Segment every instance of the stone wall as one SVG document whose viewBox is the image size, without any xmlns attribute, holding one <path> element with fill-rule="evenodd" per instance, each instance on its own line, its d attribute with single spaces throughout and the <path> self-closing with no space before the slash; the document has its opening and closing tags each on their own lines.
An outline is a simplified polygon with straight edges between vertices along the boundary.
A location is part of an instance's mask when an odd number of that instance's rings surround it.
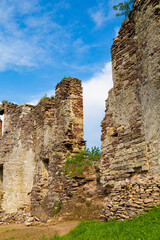
<svg viewBox="0 0 160 240">
<path fill-rule="evenodd" d="M 100 170 L 101 174 L 100 181 L 106 192 L 106 197 L 104 201 L 104 207 L 102 211 L 101 217 L 106 220 L 114 218 L 121 220 L 131 218 L 140 213 L 150 210 L 154 206 L 160 204 L 160 5 L 158 0 L 136 0 L 128 19 L 123 22 L 118 35 L 115 39 L 111 50 L 114 88 L 110 90 L 108 99 L 106 101 L 106 108 L 105 117 L 102 123 L 102 152 Z"/>
<path fill-rule="evenodd" d="M 117 182 L 114 186 L 111 193 L 106 197 L 104 201 L 105 203 L 104 207 L 101 213 L 101 218 L 107 220 L 115 218 L 118 220 L 123 220 L 131 218 L 132 218 L 139 215 L 137 214 L 142 214 L 147 211 L 151 210 L 153 206 L 160 204 L 160 178 L 158 178 L 151 176 L 147 174 L 143 175 L 139 175 L 135 175 L 129 179 L 122 180 Z"/>
<path fill-rule="evenodd" d="M 42 147 L 40 149 L 38 143 L 37 150 L 40 151 L 36 154 L 38 163 L 36 173 L 35 181 L 31 196 L 32 204 L 32 213 L 45 221 L 48 216 L 52 214 L 53 205 L 59 202 L 64 202 L 69 199 L 72 195 L 72 184 L 69 179 L 65 176 L 63 167 L 68 156 L 84 148 L 85 142 L 83 139 L 83 109 L 82 88 L 80 80 L 71 78 L 67 78 L 59 83 L 56 88 L 55 94 L 54 107 L 54 114 L 52 109 L 47 112 L 47 118 L 45 124 L 49 119 L 50 125 L 45 125 L 44 132 L 44 138 L 39 136 L 39 140 L 42 144 Z M 47 173 L 45 169 L 44 164 L 48 164 L 48 168 Z M 46 182 L 44 177 L 45 173 L 48 180 Z"/>
<path fill-rule="evenodd" d="M 2 136 L 2 120 L 0 118 L 0 139 Z"/>
<path fill-rule="evenodd" d="M 4 133 L 0 143 L 0 153 L 1 165 L 3 169 L 3 196 L 2 209 L 6 212 L 14 212 L 18 209 L 27 207 L 30 202 L 30 198 L 28 194 L 31 190 L 33 185 L 34 159 L 35 154 L 34 151 L 33 136 L 34 130 L 32 110 L 33 107 L 25 105 L 18 106 L 4 101 L 3 105 L 4 109 Z"/>
<path fill-rule="evenodd" d="M 114 41 L 112 48 L 112 59 L 114 88 L 110 90 L 106 105 L 105 117 L 102 123 L 102 151 L 101 162 L 85 170 L 82 176 L 77 176 L 73 179 L 66 175 L 64 167 L 67 158 L 80 150 L 84 149 L 85 142 L 83 138 L 83 105 L 81 81 L 71 77 L 63 79 L 56 87 L 55 98 L 44 98 L 35 106 L 23 104 L 19 106 L 4 100 L 0 106 L 0 115 L 4 115 L 3 134 L 2 138 L 2 123 L 0 122 L 0 212 L 9 213 L 2 221 L 10 218 L 15 220 L 20 218 L 22 222 L 26 216 L 31 214 L 43 220 L 47 220 L 49 216 L 53 216 L 53 206 L 63 203 L 62 212 L 64 219 L 71 217 L 80 218 L 84 216 L 92 218 L 98 216 L 104 202 L 104 206 L 101 216 L 107 220 L 111 218 L 124 219 L 135 216 L 135 214 L 148 210 L 153 206 L 159 204 L 160 173 L 160 7 L 159 0 L 136 0 L 129 17 L 123 23 L 118 36 Z M 57 216 L 61 218 L 61 213 Z"/>
<path fill-rule="evenodd" d="M 42 99 L 36 106 L 26 105 L 18 105 L 3 101 L 0 107 L 0 113 L 4 115 L 4 133 L 0 143 L 0 191 L 2 190 L 2 182 L 3 180 L 3 197 L 1 207 L 5 213 L 15 213 L 21 211 L 30 211 L 30 207 L 33 213 L 44 219 L 43 215 L 47 218 L 51 211 L 53 204 L 56 204 L 61 198 L 65 199 L 69 187 L 66 183 L 65 177 L 59 177 L 61 171 L 63 173 L 63 165 L 67 157 L 71 155 L 72 153 L 84 148 L 83 131 L 83 113 L 82 88 L 80 80 L 69 77 L 60 82 L 57 86 L 55 99 L 49 98 Z M 4 175 L 2 180 L 1 175 Z"/>
<path fill-rule="evenodd" d="M 115 182 L 132 176 L 136 174 L 149 172 L 152 176 L 154 174 L 159 175 L 160 169 L 160 81 L 160 8 L 159 1 L 153 0 L 139 0 L 135 1 L 133 10 L 130 14 L 129 18 L 124 21 L 118 35 L 114 40 L 112 48 L 112 62 L 114 87 L 110 90 L 108 98 L 106 102 L 106 111 L 104 120 L 102 122 L 102 146 L 101 169 L 101 182 L 104 186 L 113 186 Z"/>
</svg>

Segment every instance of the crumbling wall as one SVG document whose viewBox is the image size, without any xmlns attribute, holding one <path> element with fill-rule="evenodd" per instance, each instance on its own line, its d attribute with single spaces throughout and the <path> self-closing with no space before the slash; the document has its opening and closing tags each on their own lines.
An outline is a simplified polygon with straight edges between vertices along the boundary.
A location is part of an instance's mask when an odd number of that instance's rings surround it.
<svg viewBox="0 0 160 240">
<path fill-rule="evenodd" d="M 34 119 L 35 125 L 35 167 L 34 176 L 33 187 L 30 195 L 31 203 L 31 208 L 35 209 L 34 208 L 36 204 L 35 203 L 39 205 L 40 201 L 43 201 L 48 191 L 49 171 L 49 161 L 51 154 L 53 150 L 54 140 L 53 142 L 54 136 L 54 120 L 55 120 L 54 116 L 55 106 L 54 99 L 51 99 L 47 98 L 43 100 L 39 102 L 39 103 L 35 108 L 34 115 L 35 121 Z M 45 209 L 45 205 L 44 203 L 44 207 Z"/>
<path fill-rule="evenodd" d="M 124 179 L 136 174 L 149 172 L 151 175 L 155 174 L 159 175 L 160 169 L 160 60 L 160 8 L 159 1 L 153 0 L 139 0 L 135 1 L 133 10 L 128 18 L 123 23 L 118 36 L 114 41 L 112 48 L 112 62 L 114 87 L 110 90 L 108 98 L 106 102 L 106 112 L 104 120 L 102 122 L 102 146 L 101 169 L 101 183 L 105 186 L 113 186 L 116 181 Z"/>
<path fill-rule="evenodd" d="M 47 218 L 48 214 L 52 215 L 52 208 L 61 198 L 65 199 L 69 188 L 68 183 L 63 175 L 63 165 L 67 157 L 71 155 L 72 153 L 84 148 L 83 131 L 83 112 L 82 89 L 80 80 L 69 77 L 60 82 L 57 86 L 55 99 L 51 98 L 43 98 L 36 106 L 26 105 L 17 105 L 4 101 L 0 107 L 0 114 L 4 114 L 4 133 L 0 143 L 0 169 L 3 169 L 3 182 L 0 178 L 0 189 L 3 184 L 3 199 L 1 206 L 4 212 L 9 213 L 15 213 L 23 210 L 28 211 L 31 209 L 33 214 L 37 214 L 42 219 Z M 61 171 L 63 176 L 60 178 L 60 173 Z"/>
<path fill-rule="evenodd" d="M 2 136 L 2 120 L 0 118 L 0 140 Z"/>
<path fill-rule="evenodd" d="M 2 209 L 6 212 L 14 212 L 21 208 L 27 208 L 30 202 L 30 198 L 28 194 L 31 190 L 33 185 L 34 157 L 35 156 L 34 152 L 33 137 L 34 129 L 33 125 L 32 108 L 31 106 L 23 105 L 18 106 L 7 102 L 3 102 L 4 112 L 4 133 L 0 143 L 0 155 L 1 163 L 0 161 L 3 177 L 2 175 L 3 183 L 3 196 Z"/>
<path fill-rule="evenodd" d="M 145 175 L 139 174 L 141 175 L 136 175 L 121 181 L 118 181 L 114 186 L 110 194 L 105 198 L 104 203 L 104 207 L 101 212 L 101 218 L 106 219 L 104 220 L 114 219 L 123 220 L 135 217 L 139 214 L 142 214 L 147 211 L 152 210 L 153 206 L 157 206 L 160 202 L 160 177 L 155 177 L 148 174 L 143 174 Z"/>
<path fill-rule="evenodd" d="M 83 148 L 85 143 L 83 139 L 83 109 L 82 88 L 80 80 L 69 77 L 61 81 L 56 87 L 54 104 L 54 108 L 52 108 L 45 112 L 46 115 L 43 128 L 43 136 L 39 137 L 38 135 L 40 143 L 38 143 L 36 157 L 37 155 L 37 164 L 36 173 L 33 190 L 31 195 L 32 205 L 31 204 L 32 213 L 40 218 L 40 219 L 45 220 L 48 218 L 48 215 L 52 215 L 53 205 L 57 205 L 59 201 L 63 202 L 70 198 L 72 195 L 71 191 L 72 187 L 71 180 L 67 178 L 64 174 L 64 165 L 67 157 Z M 41 148 L 38 147 L 41 143 Z"/>
</svg>

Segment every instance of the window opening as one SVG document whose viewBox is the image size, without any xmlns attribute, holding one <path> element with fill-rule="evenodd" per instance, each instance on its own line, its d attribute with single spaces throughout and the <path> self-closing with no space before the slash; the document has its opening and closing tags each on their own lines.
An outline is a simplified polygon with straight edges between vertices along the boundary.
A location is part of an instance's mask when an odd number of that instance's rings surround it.
<svg viewBox="0 0 160 240">
<path fill-rule="evenodd" d="M 0 167 L 0 183 L 3 183 L 3 164 L 1 164 Z"/>
<path fill-rule="evenodd" d="M 48 171 L 49 161 L 49 159 L 45 159 L 43 160 L 42 161 L 44 166 L 47 171 Z"/>
</svg>

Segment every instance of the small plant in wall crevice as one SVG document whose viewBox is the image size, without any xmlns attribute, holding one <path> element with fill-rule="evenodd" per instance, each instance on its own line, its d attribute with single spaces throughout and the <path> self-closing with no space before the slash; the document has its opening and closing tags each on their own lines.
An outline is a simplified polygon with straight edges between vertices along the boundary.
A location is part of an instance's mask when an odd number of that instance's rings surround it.
<svg viewBox="0 0 160 240">
<path fill-rule="evenodd" d="M 72 178 L 78 174 L 83 174 L 83 173 L 87 166 L 93 165 L 93 163 L 100 160 L 101 153 L 99 148 L 97 147 L 92 147 L 91 150 L 89 148 L 85 148 L 85 150 L 84 151 L 80 151 L 77 153 L 66 159 L 66 162 L 64 166 L 65 174 L 69 175 L 70 177 L 71 178 Z"/>
<path fill-rule="evenodd" d="M 60 200 L 58 203 L 53 205 L 53 211 L 52 209 L 53 215 L 54 215 L 60 211 L 62 204 L 62 202 Z"/>
</svg>

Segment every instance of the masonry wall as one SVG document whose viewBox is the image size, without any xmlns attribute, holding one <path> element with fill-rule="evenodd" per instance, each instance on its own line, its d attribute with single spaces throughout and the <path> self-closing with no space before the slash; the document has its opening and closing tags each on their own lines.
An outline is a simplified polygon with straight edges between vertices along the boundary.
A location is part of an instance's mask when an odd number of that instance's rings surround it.
<svg viewBox="0 0 160 240">
<path fill-rule="evenodd" d="M 33 126 L 32 107 L 23 105 L 19 106 L 9 103 L 5 103 L 4 108 L 5 115 L 4 122 L 4 134 L 1 140 L 0 145 L 0 149 L 1 169 L 3 169 L 3 197 L 2 208 L 5 212 L 16 211 L 20 208 L 26 208 L 30 201 L 27 193 L 31 191 L 33 184 L 34 158 L 33 133 L 34 131 Z"/>
<path fill-rule="evenodd" d="M 33 214 L 44 220 L 48 219 L 48 215 L 52 215 L 53 204 L 54 205 L 58 204 L 59 201 L 64 202 L 72 196 L 71 191 L 72 185 L 69 178 L 66 177 L 64 173 L 64 167 L 63 167 L 68 156 L 84 148 L 85 141 L 83 139 L 83 107 L 82 90 L 81 81 L 77 79 L 71 78 L 67 78 L 59 83 L 56 87 L 54 105 L 54 112 L 52 108 L 47 112 L 47 116 L 45 120 L 44 131 L 44 137 L 39 138 L 43 147 L 39 148 L 39 143 L 36 149 L 40 152 L 36 154 L 38 163 L 34 186 L 32 192 L 31 198 L 32 204 L 31 209 Z M 48 164 L 48 168 L 47 173 L 44 164 Z M 49 122 L 47 125 L 47 120 Z M 47 178 L 47 181 L 44 179 Z"/>
<path fill-rule="evenodd" d="M 0 170 L 3 166 L 3 184 L 0 178 L 0 192 L 3 190 L 2 209 L 5 213 L 15 213 L 21 211 L 31 211 L 42 219 L 47 218 L 49 214 L 52 215 L 52 210 L 53 205 L 59 202 L 61 198 L 65 199 L 69 187 L 64 176 L 60 178 L 58 174 L 61 171 L 63 176 L 63 166 L 68 156 L 84 147 L 83 132 L 83 113 L 82 90 L 81 81 L 70 77 L 64 80 L 57 85 L 55 99 L 49 98 L 45 98 L 35 106 L 27 105 L 17 105 L 4 101 L 0 107 L 0 113 L 4 115 L 4 133 L 0 143 Z"/>
<path fill-rule="evenodd" d="M 132 176 L 136 174 L 149 172 L 152 176 L 154 174 L 159 175 L 160 169 L 160 81 L 160 8 L 159 1 L 153 0 L 139 0 L 135 1 L 133 10 L 130 15 L 123 23 L 118 36 L 114 41 L 112 48 L 112 62 L 114 87 L 110 90 L 108 99 L 106 101 L 106 111 L 104 120 L 102 122 L 102 146 L 101 169 L 101 183 L 105 186 L 113 186 L 115 182 Z"/>
</svg>

